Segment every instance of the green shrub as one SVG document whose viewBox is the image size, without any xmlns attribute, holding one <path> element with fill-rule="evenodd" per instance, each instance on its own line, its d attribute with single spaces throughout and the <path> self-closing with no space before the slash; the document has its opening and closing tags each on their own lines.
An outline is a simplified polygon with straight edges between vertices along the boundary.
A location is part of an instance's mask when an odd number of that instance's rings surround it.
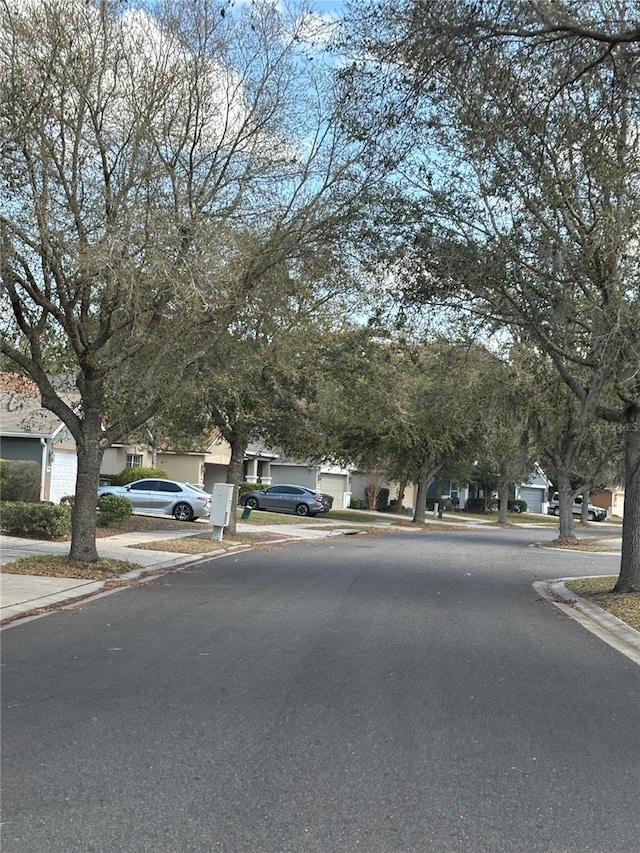
<svg viewBox="0 0 640 853">
<path fill-rule="evenodd" d="M 482 513 L 486 512 L 486 503 L 484 498 L 468 498 L 466 502 L 465 511 L 472 513 Z"/>
<path fill-rule="evenodd" d="M 438 503 L 439 510 L 441 510 L 444 512 L 450 512 L 452 509 L 452 504 L 450 498 L 431 498 L 427 497 L 426 500 L 426 510 L 429 512 L 433 512 L 436 503 Z"/>
<path fill-rule="evenodd" d="M 4 532 L 10 535 L 50 539 L 68 536 L 71 531 L 71 512 L 69 508 L 48 503 L 24 502 L 3 502 L 2 507 L 2 515 L 0 523 Z"/>
<path fill-rule="evenodd" d="M 152 478 L 156 478 L 163 479 L 167 478 L 167 473 L 160 469 L 137 467 L 130 467 L 110 477 L 111 485 L 118 486 L 122 486 L 141 479 Z"/>
<path fill-rule="evenodd" d="M 11 478 L 10 469 L 5 460 L 0 459 L 0 500 L 6 500 L 7 489 L 9 488 Z"/>
<path fill-rule="evenodd" d="M 0 460 L 0 469 L 2 473 L 0 477 L 1 493 L 2 500 L 20 502 L 39 502 L 40 492 L 41 470 L 38 462 L 26 460 Z"/>
<path fill-rule="evenodd" d="M 514 499 L 512 500 L 508 500 L 507 508 L 508 512 L 517 513 L 526 512 L 528 507 L 526 501 L 518 499 Z M 498 512 L 500 507 L 500 501 L 497 499 L 491 499 L 488 503 L 488 510 L 491 512 Z"/>
<path fill-rule="evenodd" d="M 354 497 L 350 497 L 350 508 L 355 509 L 362 509 L 363 503 L 364 503 L 362 499 Z"/>
<path fill-rule="evenodd" d="M 389 510 L 389 489 L 385 487 L 382 487 L 377 494 L 375 510 L 379 512 L 385 512 Z M 367 504 L 367 508 L 371 509 L 369 498 L 369 489 L 365 487 L 365 499 Z"/>
<path fill-rule="evenodd" d="M 107 527 L 124 523 L 132 516 L 132 505 L 125 497 L 114 495 L 104 495 L 98 498 L 98 515 L 97 520 L 98 526 Z"/>
<path fill-rule="evenodd" d="M 240 502 L 243 495 L 248 492 L 267 487 L 261 483 L 255 483 L 243 482 L 238 485 L 238 502 Z"/>
</svg>

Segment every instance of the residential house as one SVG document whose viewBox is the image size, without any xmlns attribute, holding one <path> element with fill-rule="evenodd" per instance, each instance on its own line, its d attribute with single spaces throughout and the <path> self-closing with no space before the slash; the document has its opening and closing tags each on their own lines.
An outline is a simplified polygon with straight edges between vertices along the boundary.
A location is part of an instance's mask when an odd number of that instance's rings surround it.
<svg viewBox="0 0 640 853">
<path fill-rule="evenodd" d="M 0 374 L 0 389 L 3 393 L 0 426 L 0 458 L 37 461 L 41 469 L 40 499 L 57 503 L 64 497 L 75 493 L 77 470 L 77 457 L 75 443 L 65 425 L 52 413 L 42 407 L 38 390 L 34 383 L 15 374 Z M 201 485 L 211 493 L 216 482 L 225 482 L 231 454 L 230 445 L 216 432 L 204 447 L 181 453 L 164 444 L 156 446 L 150 433 L 148 442 L 115 444 L 104 452 L 100 472 L 102 482 L 109 482 L 110 477 L 129 467 L 155 467 L 165 472 L 169 478 Z M 328 464 L 324 465 L 286 458 L 259 443 L 251 443 L 245 453 L 244 480 L 258 484 L 296 484 L 332 495 L 336 507 L 349 506 L 351 495 L 351 474 L 349 470 Z"/>
<path fill-rule="evenodd" d="M 186 482 L 200 484 L 211 493 L 214 483 L 225 482 L 231 455 L 230 445 L 216 432 L 203 450 L 178 453 L 167 447 L 157 447 L 154 454 L 151 445 L 126 446 L 121 444 L 108 449 L 105 453 L 101 470 L 105 476 L 133 466 L 156 467 L 166 472 L 169 477 Z M 251 442 L 245 453 L 243 480 L 247 482 L 264 485 L 279 484 L 292 484 L 308 487 L 331 495 L 334 499 L 334 506 L 348 506 L 351 498 L 350 485 L 350 471 L 337 466 L 316 464 L 282 457 L 258 442 Z"/>
<path fill-rule="evenodd" d="M 67 428 L 57 416 L 42 407 L 38 388 L 32 381 L 13 373 L 2 373 L 0 377 L 0 459 L 34 461 L 40 466 L 40 500 L 59 503 L 61 498 L 75 493 L 77 458 L 75 442 Z"/>
<path fill-rule="evenodd" d="M 511 497 L 526 501 L 529 512 L 546 514 L 548 506 L 548 496 L 551 483 L 542 469 L 537 464 L 527 481 L 513 486 L 511 490 Z M 450 500 L 460 509 L 464 509 L 469 498 L 484 497 L 481 486 L 478 482 L 461 483 L 447 480 L 432 482 L 427 491 L 427 498 L 439 497 Z M 364 501 L 368 478 L 366 474 L 359 472 L 352 476 L 353 496 Z M 409 484 L 405 489 L 403 505 L 408 508 L 414 507 L 417 489 L 416 484 Z M 381 486 L 389 489 L 389 501 L 398 500 L 399 483 L 382 480 Z"/>
<path fill-rule="evenodd" d="M 623 517 L 624 511 L 624 488 L 620 486 L 611 486 L 590 494 L 590 501 L 593 505 L 601 507 L 606 509 L 609 516 Z"/>
<path fill-rule="evenodd" d="M 550 489 L 553 485 L 541 467 L 536 463 L 535 467 L 526 483 L 517 484 L 515 487 L 514 498 L 524 500 L 527 504 L 528 512 L 546 514 L 548 509 L 549 493 Z"/>
</svg>

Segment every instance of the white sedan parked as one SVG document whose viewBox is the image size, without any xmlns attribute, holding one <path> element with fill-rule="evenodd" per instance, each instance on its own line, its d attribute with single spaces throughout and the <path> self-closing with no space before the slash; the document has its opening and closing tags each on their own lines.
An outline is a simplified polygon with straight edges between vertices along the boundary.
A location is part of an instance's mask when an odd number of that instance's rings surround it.
<svg viewBox="0 0 640 853">
<path fill-rule="evenodd" d="M 105 495 L 115 495 L 124 497 L 131 502 L 134 513 L 167 516 L 183 521 L 194 521 L 200 518 L 209 516 L 211 500 L 211 495 L 198 486 L 171 480 L 146 478 L 121 486 L 101 486 L 98 491 L 98 497 Z"/>
</svg>

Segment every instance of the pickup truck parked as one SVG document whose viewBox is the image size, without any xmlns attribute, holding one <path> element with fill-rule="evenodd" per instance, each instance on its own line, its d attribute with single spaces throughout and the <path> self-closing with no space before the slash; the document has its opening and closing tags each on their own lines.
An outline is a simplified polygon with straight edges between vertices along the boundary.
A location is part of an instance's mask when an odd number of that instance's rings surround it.
<svg viewBox="0 0 640 853">
<path fill-rule="evenodd" d="M 607 512 L 604 508 L 599 507 L 589 504 L 588 507 L 587 516 L 589 521 L 602 521 L 606 520 Z M 559 507 L 559 494 L 556 492 L 549 503 L 548 514 L 552 515 L 559 516 L 560 512 Z M 573 502 L 572 509 L 574 515 L 581 516 L 583 500 L 583 496 L 577 496 Z"/>
</svg>

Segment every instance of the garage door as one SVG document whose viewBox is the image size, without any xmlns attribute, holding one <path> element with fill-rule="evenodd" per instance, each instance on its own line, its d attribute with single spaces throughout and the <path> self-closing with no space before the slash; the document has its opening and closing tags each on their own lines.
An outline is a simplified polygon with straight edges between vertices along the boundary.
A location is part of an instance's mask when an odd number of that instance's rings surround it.
<svg viewBox="0 0 640 853">
<path fill-rule="evenodd" d="M 542 504 L 544 493 L 544 489 L 522 487 L 520 490 L 520 498 L 525 501 L 529 512 L 538 513 L 542 513 Z"/>
<path fill-rule="evenodd" d="M 49 500 L 54 503 L 59 503 L 64 496 L 75 494 L 76 486 L 77 464 L 77 455 L 75 451 L 61 450 L 55 449 L 53 455 L 51 470 L 50 491 Z"/>
<path fill-rule="evenodd" d="M 336 474 L 322 474 L 318 481 L 318 490 L 323 493 L 331 495 L 334 499 L 333 503 L 333 507 L 337 509 L 343 508 L 343 504 L 344 494 L 347 488 L 347 476 Z"/>
</svg>

